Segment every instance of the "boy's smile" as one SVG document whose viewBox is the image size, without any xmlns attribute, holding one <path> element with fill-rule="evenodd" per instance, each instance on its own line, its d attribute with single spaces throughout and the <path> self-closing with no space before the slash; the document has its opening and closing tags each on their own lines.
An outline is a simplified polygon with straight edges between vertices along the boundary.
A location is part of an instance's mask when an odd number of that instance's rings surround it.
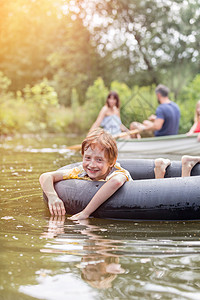
<svg viewBox="0 0 200 300">
<path fill-rule="evenodd" d="M 105 156 L 105 150 L 98 146 L 99 145 L 95 145 L 91 148 L 92 147 L 87 148 L 84 152 L 83 159 L 83 167 L 87 174 L 92 180 L 96 180 L 105 179 L 106 177 L 109 173 L 111 169 L 111 166 Z"/>
</svg>

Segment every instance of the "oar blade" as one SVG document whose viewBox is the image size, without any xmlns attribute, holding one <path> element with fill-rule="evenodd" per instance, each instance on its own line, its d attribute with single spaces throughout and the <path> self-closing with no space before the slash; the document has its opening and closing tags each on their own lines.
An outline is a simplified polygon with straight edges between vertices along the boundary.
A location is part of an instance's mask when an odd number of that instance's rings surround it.
<svg viewBox="0 0 200 300">
<path fill-rule="evenodd" d="M 77 144 L 77 145 L 68 146 L 67 149 L 75 151 L 80 151 L 81 149 L 81 144 Z"/>
</svg>

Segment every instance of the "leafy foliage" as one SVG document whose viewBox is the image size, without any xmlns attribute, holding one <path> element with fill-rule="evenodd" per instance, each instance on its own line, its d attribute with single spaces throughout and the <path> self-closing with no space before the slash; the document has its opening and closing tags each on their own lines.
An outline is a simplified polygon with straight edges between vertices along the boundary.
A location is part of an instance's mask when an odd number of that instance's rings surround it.
<svg viewBox="0 0 200 300">
<path fill-rule="evenodd" d="M 94 0 L 69 1 L 65 0 L 35 0 L 31 1 L 23 0 L 1 0 L 0 23 L 0 132 L 5 134 L 17 132 L 35 132 L 43 130 L 52 132 L 73 130 L 80 131 L 88 130 L 104 104 L 108 92 L 111 88 L 119 93 L 121 101 L 121 118 L 127 127 L 132 120 L 142 121 L 154 112 L 157 104 L 154 91 L 155 85 L 162 82 L 172 90 L 171 98 L 177 100 L 181 109 L 182 115 L 180 132 L 186 132 L 193 121 L 195 102 L 199 99 L 200 47 L 200 36 L 199 25 L 200 19 L 199 0 L 186 1 L 176 0 L 161 1 L 157 0 L 114 0 L 110 1 Z"/>
<path fill-rule="evenodd" d="M 70 14 L 62 21 L 62 30 L 60 30 L 60 34 L 59 39 L 62 43 L 58 43 L 58 47 L 52 54 L 48 56 L 48 60 L 54 72 L 53 79 L 53 84 L 58 92 L 60 101 L 63 105 L 69 106 L 71 97 L 72 89 L 76 89 L 80 103 L 85 100 L 85 93 L 88 87 L 94 80 L 98 74 L 98 62 L 99 56 L 96 52 L 95 48 L 92 44 L 90 34 L 88 30 L 84 27 L 82 21 L 78 16 L 72 23 Z"/>
<path fill-rule="evenodd" d="M 3 73 L 3 72 L 0 71 L 0 87 L 1 93 L 3 93 L 7 92 L 9 87 L 11 83 L 11 80 L 6 77 Z"/>
<path fill-rule="evenodd" d="M 97 117 L 106 100 L 109 90 L 106 86 L 102 78 L 99 77 L 88 89 L 86 93 L 86 100 L 84 104 L 80 105 L 76 89 L 72 89 L 71 108 L 67 108 L 58 104 L 57 92 L 52 88 L 47 80 L 43 80 L 42 82 L 31 87 L 27 85 L 22 91 L 18 91 L 14 94 L 6 90 L 10 82 L 1 72 L 0 85 L 4 84 L 5 89 L 1 91 L 0 130 L 0 134 L 11 134 L 17 132 L 39 132 L 43 131 L 52 132 L 81 132 L 86 133 L 89 129 Z M 121 100 L 121 115 L 122 121 L 128 128 L 131 121 L 137 121 L 141 122 L 151 114 L 155 112 L 157 101 L 155 95 L 155 86 L 148 86 L 144 87 L 134 86 L 130 89 L 124 82 L 113 81 L 111 84 L 111 89 L 117 91 Z M 200 94 L 199 85 L 200 77 L 198 74 L 194 79 L 185 89 L 183 94 L 178 100 L 182 115 L 181 120 L 180 133 L 187 132 L 193 123 L 194 113 L 196 102 L 199 98 Z M 171 93 L 171 99 L 174 100 L 174 95 Z"/>
<path fill-rule="evenodd" d="M 194 122 L 194 117 L 196 106 L 197 101 L 200 100 L 200 76 L 199 74 L 186 86 L 185 86 L 181 94 L 178 102 L 181 110 L 181 119 L 180 124 L 181 132 L 187 132 Z"/>
<path fill-rule="evenodd" d="M 49 74 L 49 67 L 46 58 L 53 50 L 54 36 L 52 33 L 56 30 L 57 11 L 51 1 L 32 1 L 18 0 L 14 1 L 6 0 L 2 0 L 1 2 L 0 23 L 1 21 L 0 41 L 1 45 L 0 50 L 0 69 L 12 80 L 12 84 L 11 88 L 16 91 L 23 88 L 27 84 L 33 85 Z"/>
<path fill-rule="evenodd" d="M 72 119 L 69 117 L 71 113 L 66 114 L 66 110 L 64 114 L 62 107 L 58 105 L 58 100 L 57 95 L 54 89 L 49 85 L 47 80 L 43 80 L 40 84 L 36 84 L 34 87 L 26 86 L 22 91 L 17 91 L 16 94 L 7 92 L 9 93 L 2 92 L 1 97 L 0 124 L 0 134 L 11 134 L 17 132 L 34 132 L 49 131 L 49 132 L 64 131 L 67 126 Z M 6 77 L 2 75 L 0 82 L 9 83 L 9 81 Z"/>
<path fill-rule="evenodd" d="M 109 91 L 107 87 L 105 85 L 103 80 L 99 76 L 99 78 L 95 80 L 93 85 L 89 87 L 86 93 L 86 100 L 82 108 L 82 112 L 83 112 L 81 119 L 81 123 L 83 127 L 84 130 L 88 130 L 96 119 L 101 109 L 105 104 L 107 96 Z"/>
<path fill-rule="evenodd" d="M 110 1 L 102 1 L 98 0 L 93 3 L 93 8 L 96 12 L 94 18 L 98 15 L 102 22 L 99 26 L 93 26 L 94 36 L 96 43 L 107 60 L 107 64 L 112 66 L 111 81 L 117 79 L 126 83 L 130 86 L 134 83 L 142 86 L 152 84 L 159 84 L 161 81 L 170 87 L 176 93 L 180 91 L 180 87 L 183 87 L 183 83 L 187 84 L 199 70 L 198 60 L 200 55 L 199 46 L 199 30 L 198 30 L 200 18 L 199 9 L 200 0 L 188 1 L 173 0 L 165 1 L 156 0 L 136 1 L 120 1 L 116 0 Z M 176 84 L 170 81 L 171 78 L 176 78 Z M 189 73 L 189 77 L 185 76 L 185 72 Z"/>
</svg>

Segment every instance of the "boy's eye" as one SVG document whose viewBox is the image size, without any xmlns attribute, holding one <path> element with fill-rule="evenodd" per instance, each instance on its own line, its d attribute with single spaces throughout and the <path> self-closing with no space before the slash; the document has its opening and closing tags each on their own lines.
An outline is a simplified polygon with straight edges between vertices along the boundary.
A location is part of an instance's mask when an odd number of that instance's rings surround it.
<svg viewBox="0 0 200 300">
<path fill-rule="evenodd" d="M 90 156 L 85 156 L 85 159 L 89 160 L 90 158 Z"/>
<path fill-rule="evenodd" d="M 97 159 L 98 162 L 102 162 L 103 160 L 100 158 Z"/>
</svg>

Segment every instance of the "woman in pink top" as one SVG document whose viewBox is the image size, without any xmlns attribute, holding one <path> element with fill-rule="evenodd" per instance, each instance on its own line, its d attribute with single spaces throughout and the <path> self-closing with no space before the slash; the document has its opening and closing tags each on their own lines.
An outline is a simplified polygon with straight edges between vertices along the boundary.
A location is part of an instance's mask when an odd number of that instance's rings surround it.
<svg viewBox="0 0 200 300">
<path fill-rule="evenodd" d="M 195 133 L 199 133 L 200 131 L 200 100 L 199 100 L 196 105 L 195 117 L 194 118 L 194 123 L 193 125 L 187 134 L 187 135 L 191 135 Z"/>
</svg>

